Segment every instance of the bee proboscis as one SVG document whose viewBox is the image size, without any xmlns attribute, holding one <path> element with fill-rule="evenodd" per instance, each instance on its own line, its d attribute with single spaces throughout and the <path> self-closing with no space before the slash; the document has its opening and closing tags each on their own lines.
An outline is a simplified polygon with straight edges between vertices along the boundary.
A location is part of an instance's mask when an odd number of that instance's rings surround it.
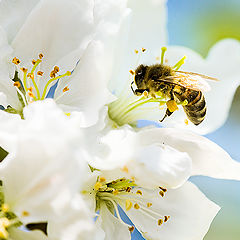
<svg viewBox="0 0 240 240">
<path fill-rule="evenodd" d="M 163 64 L 163 59 L 162 62 L 158 64 L 150 65 L 150 66 L 141 64 L 136 68 L 134 80 L 131 85 L 132 90 L 135 95 L 141 95 L 146 93 L 154 98 L 159 95 L 160 95 L 169 100 L 167 103 L 167 109 L 163 119 L 159 121 L 162 122 L 166 117 L 171 115 L 175 111 L 170 107 L 170 103 L 179 104 L 185 102 L 185 105 L 182 105 L 185 112 L 189 120 L 196 125 L 199 125 L 205 118 L 207 109 L 205 100 L 204 96 L 202 92 L 210 90 L 210 87 L 206 80 L 210 80 L 219 81 L 215 78 L 210 77 L 200 74 L 191 72 L 177 71 L 180 65 L 175 64 L 178 66 L 177 70 L 167 65 Z M 135 90 L 133 89 L 132 84 L 135 82 L 137 89 Z"/>
</svg>

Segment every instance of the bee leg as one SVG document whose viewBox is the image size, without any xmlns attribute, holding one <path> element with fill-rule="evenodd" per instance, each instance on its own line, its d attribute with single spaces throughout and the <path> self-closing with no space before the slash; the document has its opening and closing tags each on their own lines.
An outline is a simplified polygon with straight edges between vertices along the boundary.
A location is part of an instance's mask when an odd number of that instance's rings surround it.
<svg viewBox="0 0 240 240">
<path fill-rule="evenodd" d="M 170 116 L 173 112 L 172 112 L 168 109 L 167 109 L 165 114 L 163 118 L 160 120 L 158 121 L 163 122 L 166 117 Z"/>
<path fill-rule="evenodd" d="M 148 90 L 146 89 L 136 89 L 134 92 L 135 95 L 139 96 L 142 95 L 146 90 L 148 93 Z"/>
</svg>

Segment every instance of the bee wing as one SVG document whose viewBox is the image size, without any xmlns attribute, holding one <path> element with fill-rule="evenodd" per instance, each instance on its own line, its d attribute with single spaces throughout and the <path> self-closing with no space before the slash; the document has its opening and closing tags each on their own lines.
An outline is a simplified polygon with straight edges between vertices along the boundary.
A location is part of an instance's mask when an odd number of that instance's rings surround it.
<svg viewBox="0 0 240 240">
<path fill-rule="evenodd" d="M 206 80 L 214 80 L 216 81 L 217 79 L 205 76 L 200 74 L 188 72 L 176 71 L 174 76 L 169 76 L 162 78 L 164 79 L 159 79 L 159 80 L 171 83 L 190 89 L 197 91 L 203 91 L 205 92 L 210 90 L 211 89 L 209 84 L 208 84 Z"/>
</svg>

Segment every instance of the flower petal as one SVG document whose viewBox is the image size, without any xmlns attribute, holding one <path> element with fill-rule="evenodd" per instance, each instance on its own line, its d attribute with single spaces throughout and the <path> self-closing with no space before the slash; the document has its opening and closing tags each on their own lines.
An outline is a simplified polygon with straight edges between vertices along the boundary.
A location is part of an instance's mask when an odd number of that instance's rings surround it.
<svg viewBox="0 0 240 240">
<path fill-rule="evenodd" d="M 115 216 L 113 216 L 111 212 L 110 212 L 105 204 L 102 204 L 101 207 L 100 211 L 100 215 L 98 219 L 96 224 L 102 228 L 105 234 L 104 240 L 111 240 L 113 239 L 118 240 L 127 239 L 131 240 L 131 236 L 127 225 L 122 224 Z"/>
<path fill-rule="evenodd" d="M 216 178 L 240 180 L 240 164 L 232 159 L 227 152 L 226 153 L 223 149 L 213 142 L 202 136 L 197 135 L 192 132 L 184 130 L 168 128 L 160 129 L 149 129 L 143 130 L 140 134 L 141 141 L 149 143 L 150 142 L 155 143 L 157 142 L 166 144 L 178 150 L 179 151 L 188 153 L 192 160 L 192 175 L 204 175 Z"/>
<path fill-rule="evenodd" d="M 157 191 L 148 191 L 141 189 L 142 195 L 142 206 L 139 202 L 140 209 L 133 208 L 126 212 L 127 215 L 146 239 L 159 240 L 175 240 L 177 235 L 177 240 L 184 240 L 188 239 L 195 240 L 201 240 L 207 232 L 213 219 L 219 210 L 218 206 L 209 200 L 200 192 L 196 186 L 189 182 L 187 182 L 181 187 L 176 189 L 168 190 L 162 198 Z M 164 221 L 164 216 L 171 216 L 165 223 Z M 162 219 L 163 223 L 159 226 L 158 219 Z M 151 203 L 151 207 L 147 207 L 147 203 Z M 124 203 L 120 204 L 124 208 Z M 145 207 L 143 204 L 145 201 Z"/>
<path fill-rule="evenodd" d="M 19 30 L 29 14 L 39 1 L 40 0 L 2 0 L 0 3 L 0 19 L 1 25 L 5 30 L 7 34 L 9 42 L 11 42 Z"/>
<path fill-rule="evenodd" d="M 43 53 L 44 59 L 41 66 L 42 70 L 47 74 L 54 65 L 65 56 L 79 48 L 85 48 L 89 41 L 93 25 L 93 18 L 92 13 L 93 5 L 93 1 L 89 0 L 69 0 L 71 1 L 63 0 L 44 0 L 39 3 L 30 14 L 15 38 L 12 44 L 15 51 L 15 55 L 19 57 L 26 66 L 29 63 L 39 55 L 39 53 Z M 74 58 L 71 62 L 71 69 L 73 69 L 80 56 L 78 56 L 78 59 Z"/>
<path fill-rule="evenodd" d="M 135 50 L 139 50 L 141 55 L 141 49 L 143 48 L 147 49 L 145 59 L 148 63 L 151 58 L 151 64 L 153 59 L 158 56 L 161 45 L 166 43 L 166 0 L 153 0 L 149 1 L 139 0 L 129 0 L 128 3 L 128 7 L 131 11 L 131 17 L 128 21 L 128 24 L 121 30 L 123 31 L 122 35 L 128 37 L 119 41 L 116 53 L 115 62 L 115 68 L 113 68 L 113 74 L 111 79 L 109 83 L 109 88 L 118 96 L 126 87 L 130 89 L 129 85 L 131 81 L 129 71 L 131 69 L 135 69 L 139 63 L 139 56 L 135 55 Z M 150 27 L 143 27 L 145 26 L 152 26 Z"/>
<path fill-rule="evenodd" d="M 32 231 L 26 231 L 15 228 L 11 228 L 10 233 L 10 240 L 46 240 L 48 239 L 46 235 L 40 231 L 36 230 Z"/>
<path fill-rule="evenodd" d="M 66 194 L 70 194 L 78 189 L 82 181 L 78 178 L 83 178 L 85 170 L 88 168 L 87 162 L 84 162 L 81 156 L 81 152 L 77 147 L 81 135 L 79 131 L 78 118 L 67 117 L 56 105 L 52 100 L 46 100 L 45 101 L 33 103 L 28 107 L 24 109 L 25 116 L 25 120 L 21 120 L 15 116 L 15 118 L 8 118 L 8 122 L 6 121 L 2 122 L 0 128 L 0 143 L 9 153 L 0 166 L 1 178 L 3 184 L 6 201 L 14 210 L 18 215 L 23 217 L 21 221 L 46 221 L 52 214 L 52 208 L 51 203 L 53 199 L 58 198 L 61 192 L 67 190 Z M 28 212 L 27 216 L 22 215 L 23 212 Z M 12 115 L 3 112 L 1 115 Z M 73 175 L 77 177 L 72 178 Z"/>
<path fill-rule="evenodd" d="M 151 144 L 147 145 L 145 142 L 136 152 L 135 157 L 135 161 L 131 161 L 127 165 L 130 176 L 134 176 L 136 184 L 144 188 L 148 188 L 152 189 L 156 188 L 160 186 L 168 188 L 171 187 L 176 187 L 182 185 L 189 177 L 191 173 L 191 159 L 187 153 L 181 152 L 167 145 L 155 144 Z"/>
</svg>

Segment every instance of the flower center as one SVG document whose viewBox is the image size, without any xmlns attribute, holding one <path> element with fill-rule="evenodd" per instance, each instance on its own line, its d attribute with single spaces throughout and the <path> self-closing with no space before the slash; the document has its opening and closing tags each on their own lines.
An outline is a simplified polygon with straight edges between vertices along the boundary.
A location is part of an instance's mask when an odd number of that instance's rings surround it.
<svg viewBox="0 0 240 240">
<path fill-rule="evenodd" d="M 8 204 L 4 203 L 4 196 L 2 188 L 2 185 L 0 188 L 0 239 L 3 240 L 7 240 L 9 236 L 9 229 L 12 227 L 19 227 L 23 224 L 21 222 L 13 212 L 11 212 L 9 207 Z"/>
<path fill-rule="evenodd" d="M 168 109 L 170 108 L 172 112 L 178 110 L 178 105 L 182 105 L 184 106 L 188 104 L 187 101 L 181 102 L 177 102 L 171 99 L 166 89 L 164 89 L 164 82 L 159 86 L 163 88 L 158 90 L 159 91 L 151 92 L 141 89 L 134 90 L 132 86 L 134 82 L 137 86 L 136 75 L 143 82 L 146 80 L 144 75 L 141 76 L 142 72 L 136 72 L 138 68 L 135 71 L 131 70 L 129 71 L 132 77 L 130 78 L 131 82 L 127 80 L 127 84 L 126 86 L 116 101 L 113 102 L 108 105 L 108 112 L 110 119 L 114 121 L 119 127 L 125 124 L 129 124 L 135 126 L 138 120 L 143 119 L 148 119 L 148 115 L 154 111 L 158 114 L 159 110 L 164 110 L 164 105 L 167 105 Z M 185 56 L 177 62 L 173 67 L 168 67 L 173 73 L 179 69 L 184 63 L 186 58 Z M 164 56 L 167 49 L 163 46 L 161 56 L 161 63 L 158 65 L 167 66 L 164 62 Z M 135 50 L 135 53 L 138 54 L 141 52 L 145 52 L 145 49 L 141 51 Z M 136 94 L 134 96 L 132 92 Z"/>
<path fill-rule="evenodd" d="M 141 189 L 137 186 L 133 180 L 123 178 L 110 182 L 106 182 L 106 179 L 103 177 L 99 177 L 94 187 L 95 194 L 96 198 L 96 211 L 101 211 L 101 204 L 105 204 L 110 212 L 118 218 L 121 223 L 128 226 L 131 233 L 134 229 L 134 227 L 127 224 L 123 221 L 118 210 L 118 206 L 121 206 L 126 212 L 130 210 L 138 211 L 142 214 L 151 219 L 155 221 L 157 225 L 161 225 L 169 220 L 170 216 L 165 216 L 161 215 L 158 211 L 151 209 L 154 207 L 151 199 L 147 199 L 144 195 Z M 160 187 L 159 193 L 159 197 L 164 197 L 167 190 L 164 188 Z"/>
<path fill-rule="evenodd" d="M 36 101 L 43 100 L 46 98 L 53 98 L 58 85 L 60 79 L 71 75 L 71 72 L 69 71 L 61 75 L 58 75 L 59 71 L 59 67 L 55 66 L 51 72 L 49 77 L 46 77 L 43 71 L 41 71 L 41 63 L 43 60 L 43 54 L 40 53 L 37 60 L 32 60 L 32 65 L 33 65 L 32 69 L 28 70 L 28 69 L 24 67 L 20 67 L 21 62 L 18 58 L 14 57 L 12 62 L 15 66 L 15 72 L 13 80 L 13 85 L 16 89 L 18 98 L 21 105 L 21 109 L 14 109 L 8 105 L 8 108 L 3 110 L 11 113 L 15 113 L 22 114 L 22 109 L 30 103 Z M 66 85 L 62 91 L 62 95 L 66 93 L 69 89 Z M 48 79 L 47 81 L 43 81 L 44 77 Z"/>
</svg>

